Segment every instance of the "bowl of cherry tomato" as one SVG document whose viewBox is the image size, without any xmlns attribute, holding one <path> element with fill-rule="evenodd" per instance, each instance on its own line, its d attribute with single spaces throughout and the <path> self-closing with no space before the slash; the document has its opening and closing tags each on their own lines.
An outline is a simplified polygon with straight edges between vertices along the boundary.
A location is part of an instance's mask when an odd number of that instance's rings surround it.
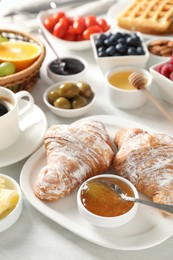
<svg viewBox="0 0 173 260">
<path fill-rule="evenodd" d="M 107 23 L 106 19 L 92 15 L 84 16 L 76 16 L 72 17 L 66 12 L 57 10 L 56 8 L 52 10 L 45 11 L 38 13 L 38 21 L 39 25 L 46 35 L 51 40 L 55 43 L 59 44 L 72 50 L 82 50 L 87 49 L 91 47 L 90 36 L 95 33 L 101 33 L 109 31 L 111 26 Z"/>
</svg>

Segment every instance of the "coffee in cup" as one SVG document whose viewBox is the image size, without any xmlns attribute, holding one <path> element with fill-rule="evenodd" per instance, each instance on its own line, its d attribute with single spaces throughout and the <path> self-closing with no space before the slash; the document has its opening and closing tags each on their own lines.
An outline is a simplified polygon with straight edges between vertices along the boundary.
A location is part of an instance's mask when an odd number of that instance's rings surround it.
<svg viewBox="0 0 173 260">
<path fill-rule="evenodd" d="M 34 100 L 32 96 L 29 92 L 25 91 L 20 91 L 17 93 L 15 93 L 8 89 L 4 87 L 0 87 L 0 150 L 6 149 L 16 142 L 17 139 L 20 135 L 23 130 L 22 129 L 21 125 L 25 115 L 32 109 L 34 104 Z M 20 109 L 19 104 L 22 98 L 27 98 L 27 102 L 25 102 L 25 105 L 21 108 Z"/>
</svg>

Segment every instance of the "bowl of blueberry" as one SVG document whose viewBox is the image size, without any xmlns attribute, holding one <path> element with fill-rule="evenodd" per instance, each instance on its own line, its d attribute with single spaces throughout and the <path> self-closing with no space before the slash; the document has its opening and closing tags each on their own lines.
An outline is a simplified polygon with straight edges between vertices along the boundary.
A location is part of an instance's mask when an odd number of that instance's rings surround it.
<svg viewBox="0 0 173 260">
<path fill-rule="evenodd" d="M 140 33 L 126 33 L 117 31 L 115 32 L 98 34 L 94 34 L 90 37 L 94 54 L 95 59 L 98 65 L 103 73 L 117 66 L 130 65 L 136 65 L 144 68 L 149 58 L 149 52 L 145 43 Z"/>
</svg>

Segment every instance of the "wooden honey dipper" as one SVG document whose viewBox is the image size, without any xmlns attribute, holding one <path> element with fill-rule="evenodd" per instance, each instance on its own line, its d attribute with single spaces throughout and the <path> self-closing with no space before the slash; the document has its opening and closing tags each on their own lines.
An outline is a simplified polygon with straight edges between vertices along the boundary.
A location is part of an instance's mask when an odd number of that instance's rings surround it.
<svg viewBox="0 0 173 260">
<path fill-rule="evenodd" d="M 129 83 L 135 87 L 137 89 L 139 89 L 143 91 L 144 93 L 153 103 L 167 119 L 172 123 L 173 123 L 173 117 L 159 102 L 149 91 L 145 86 L 145 82 L 144 78 L 142 74 L 137 72 L 133 72 L 128 78 Z"/>
</svg>

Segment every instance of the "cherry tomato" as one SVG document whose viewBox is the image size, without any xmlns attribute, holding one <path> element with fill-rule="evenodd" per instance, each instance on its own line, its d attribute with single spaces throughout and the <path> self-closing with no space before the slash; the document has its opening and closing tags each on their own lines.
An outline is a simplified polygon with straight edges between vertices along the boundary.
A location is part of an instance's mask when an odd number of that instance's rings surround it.
<svg viewBox="0 0 173 260">
<path fill-rule="evenodd" d="M 55 23 L 59 22 L 60 18 L 65 17 L 65 12 L 61 11 L 57 12 L 52 15 L 52 17 L 55 22 Z"/>
<path fill-rule="evenodd" d="M 53 18 L 52 17 L 48 17 L 47 19 L 46 17 L 43 23 L 43 24 L 47 30 L 51 32 L 51 34 L 56 23 L 55 22 Z"/>
<path fill-rule="evenodd" d="M 86 29 L 85 30 L 83 33 L 83 37 L 85 40 L 89 40 L 90 39 L 90 35 L 94 33 L 104 32 L 103 31 L 98 25 L 94 25 L 92 26 L 91 26 Z"/>
<path fill-rule="evenodd" d="M 72 25 L 70 25 L 67 30 L 63 38 L 65 40 L 71 41 L 75 41 L 77 36 L 77 35 L 74 30 Z"/>
<path fill-rule="evenodd" d="M 74 31 L 78 34 L 80 34 L 84 31 L 86 27 L 85 20 L 83 17 L 75 17 L 73 23 L 73 27 Z"/>
<path fill-rule="evenodd" d="M 79 34 L 77 34 L 76 37 L 76 41 L 81 41 L 85 40 L 83 36 L 83 33 Z"/>
<path fill-rule="evenodd" d="M 67 31 L 69 24 L 67 19 L 64 19 L 67 17 L 63 17 L 63 19 L 62 17 L 58 23 L 57 22 L 53 30 L 53 35 L 54 35 L 59 38 L 63 38 L 65 35 Z"/>
<path fill-rule="evenodd" d="M 110 27 L 107 23 L 105 19 L 103 18 L 97 17 L 96 19 L 98 24 L 102 29 L 104 32 L 108 30 Z"/>
<path fill-rule="evenodd" d="M 89 27 L 95 25 L 99 25 L 97 23 L 96 16 L 95 16 L 91 15 L 93 16 L 86 16 L 85 19 L 86 27 Z"/>
</svg>

